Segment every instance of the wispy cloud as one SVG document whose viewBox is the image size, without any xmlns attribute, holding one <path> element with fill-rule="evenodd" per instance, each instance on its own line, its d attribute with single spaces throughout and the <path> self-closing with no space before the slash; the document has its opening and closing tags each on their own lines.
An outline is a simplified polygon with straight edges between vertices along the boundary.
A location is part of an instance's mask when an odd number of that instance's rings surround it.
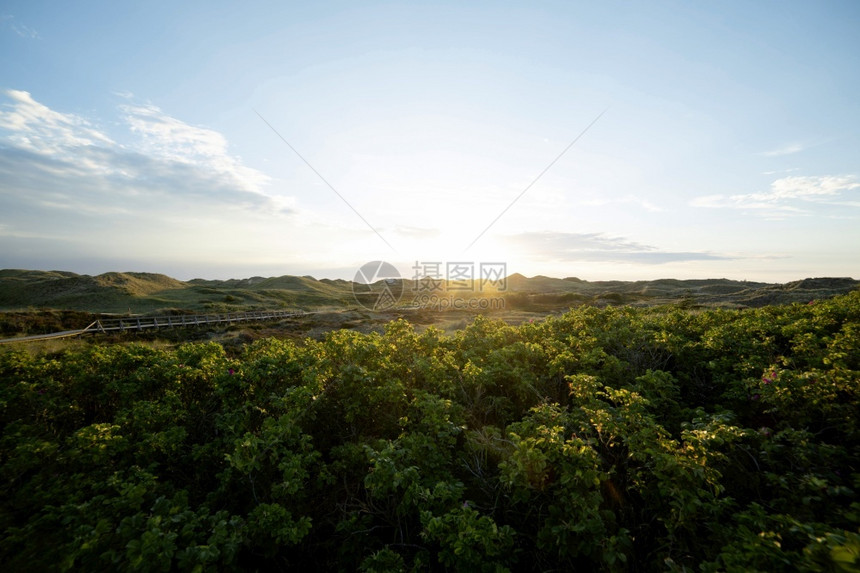
<svg viewBox="0 0 860 573">
<path fill-rule="evenodd" d="M 0 23 L 2 23 L 2 27 L 10 30 L 20 37 L 28 39 L 36 39 L 40 38 L 39 33 L 34 29 L 16 20 L 14 16 L 10 15 L 0 15 Z"/>
<path fill-rule="evenodd" d="M 626 195 L 622 197 L 610 198 L 599 198 L 586 200 L 581 202 L 582 205 L 591 206 L 624 205 L 633 205 L 650 212 L 664 212 L 663 208 L 658 206 L 643 198 L 632 195 Z"/>
<path fill-rule="evenodd" d="M 860 183 L 854 175 L 843 175 L 839 176 L 791 176 L 775 180 L 768 191 L 757 193 L 730 195 L 709 195 L 696 198 L 691 202 L 691 206 L 707 208 L 724 208 L 760 211 L 769 216 L 777 215 L 781 216 L 805 214 L 810 212 L 809 208 L 816 204 L 822 204 L 851 206 L 852 202 L 842 200 L 847 193 L 860 188 Z"/>
<path fill-rule="evenodd" d="M 790 155 L 804 151 L 807 147 L 800 143 L 789 143 L 767 151 L 761 152 L 760 155 L 767 157 L 776 157 Z"/>
<path fill-rule="evenodd" d="M 441 233 L 440 229 L 408 226 L 404 225 L 397 225 L 393 231 L 398 235 L 407 238 L 421 240 L 425 240 L 437 238 Z"/>
<path fill-rule="evenodd" d="M 554 262 L 571 262 L 575 261 L 596 262 L 620 262 L 646 264 L 661 264 L 673 262 L 715 260 L 727 260 L 733 257 L 704 252 L 692 252 L 664 251 L 652 246 L 642 244 L 623 238 L 611 237 L 598 233 L 534 232 L 527 232 L 506 237 L 506 241 L 519 250 L 525 251 L 535 260 Z"/>
<path fill-rule="evenodd" d="M 6 237 L 20 239 L 36 239 L 59 240 L 66 240 L 68 237 L 59 236 L 55 234 L 29 231 L 27 230 L 23 230 L 12 225 L 0 223 L 0 237 Z"/>
</svg>

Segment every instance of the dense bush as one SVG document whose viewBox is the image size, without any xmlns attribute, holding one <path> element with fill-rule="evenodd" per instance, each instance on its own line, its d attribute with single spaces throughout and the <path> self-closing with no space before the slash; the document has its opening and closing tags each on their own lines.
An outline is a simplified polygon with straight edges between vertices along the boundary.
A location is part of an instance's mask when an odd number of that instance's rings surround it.
<svg viewBox="0 0 860 573">
<path fill-rule="evenodd" d="M 13 350 L 0 355 L 0 480 L 0 557 L 6 570 L 246 570 L 439 571 L 658 570 L 857 571 L 860 566 L 860 399 L 860 292 L 822 302 L 742 311 L 691 311 L 683 309 L 579 308 L 559 317 L 515 327 L 481 318 L 449 338 L 432 328 L 418 335 L 407 321 L 391 322 L 381 335 L 336 330 L 321 341 L 258 340 L 233 359 L 218 344 L 188 344 L 171 351 L 136 345 L 99 346 L 46 357 Z"/>
</svg>

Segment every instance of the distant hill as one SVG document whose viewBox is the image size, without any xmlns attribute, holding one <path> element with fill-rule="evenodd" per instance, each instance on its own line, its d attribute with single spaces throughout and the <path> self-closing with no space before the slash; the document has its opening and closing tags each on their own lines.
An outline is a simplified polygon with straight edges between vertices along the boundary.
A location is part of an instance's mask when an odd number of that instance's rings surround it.
<svg viewBox="0 0 860 573">
<path fill-rule="evenodd" d="M 181 281 L 161 274 L 129 272 L 113 272 L 92 276 L 59 271 L 7 270 L 0 270 L 0 310 L 53 309 L 109 313 L 149 313 L 175 310 L 220 312 L 266 308 L 344 308 L 357 306 L 352 294 L 353 282 L 344 280 L 316 279 L 309 276 L 252 277 L 247 279 Z M 505 297 L 508 308 L 559 309 L 581 304 L 628 304 L 642 306 L 675 303 L 700 306 L 749 307 L 815 300 L 842 294 L 860 288 L 860 282 L 851 278 L 809 278 L 784 284 L 774 284 L 724 279 L 691 280 L 665 279 L 646 281 L 587 281 L 572 277 L 562 279 L 543 276 L 525 277 L 519 273 L 507 276 L 503 289 L 497 291 L 435 293 L 440 295 Z M 410 303 L 410 293 L 420 292 L 414 282 L 405 280 L 402 304 Z"/>
<path fill-rule="evenodd" d="M 2 270 L 0 274 L 0 308 L 45 307 L 81 310 L 88 310 L 96 307 L 105 306 L 111 308 L 124 304 L 131 299 L 140 298 L 173 289 L 185 289 L 185 283 L 164 275 L 145 273 L 121 273 L 113 272 L 95 276 L 53 271 L 49 272 Z"/>
<path fill-rule="evenodd" d="M 758 307 L 773 304 L 803 302 L 835 296 L 860 288 L 860 282 L 851 278 L 810 278 L 783 284 L 776 284 L 725 279 L 698 279 L 694 280 L 662 279 L 647 281 L 585 281 L 575 278 L 558 279 L 541 276 L 529 278 L 516 274 L 508 277 L 507 291 L 540 300 L 554 294 L 561 299 L 564 294 L 575 296 L 580 302 L 598 304 L 630 304 L 640 306 L 648 306 L 681 302 L 699 306 L 744 307 Z"/>
<path fill-rule="evenodd" d="M 173 309 L 222 312 L 236 310 L 289 307 L 312 308 L 353 305 L 351 283 L 337 284 L 324 283 L 313 278 L 288 276 L 271 278 L 257 277 L 246 279 L 221 281 L 196 279 L 191 281 L 182 281 L 160 274 L 126 272 L 120 273 L 114 272 L 93 276 L 54 271 L 2 270 L 0 274 L 0 310 L 15 310 L 34 308 L 44 308 L 114 313 L 148 313 Z"/>
</svg>

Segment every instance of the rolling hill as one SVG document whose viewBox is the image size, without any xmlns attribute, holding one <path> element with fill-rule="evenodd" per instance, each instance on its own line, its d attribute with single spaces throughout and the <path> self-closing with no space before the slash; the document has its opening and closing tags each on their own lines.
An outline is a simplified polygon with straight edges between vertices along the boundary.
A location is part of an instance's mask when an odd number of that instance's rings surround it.
<svg viewBox="0 0 860 573">
<path fill-rule="evenodd" d="M 112 272 L 93 276 L 61 271 L 7 270 L 0 270 L 0 310 L 55 309 L 105 313 L 145 313 L 179 311 L 220 312 L 269 308 L 344 308 L 356 306 L 351 281 L 326 279 L 318 280 L 309 276 L 252 277 L 247 279 L 181 281 L 161 274 L 130 272 Z M 830 297 L 857 289 L 860 281 L 849 278 L 809 278 L 784 284 L 774 284 L 723 279 L 695 280 L 666 279 L 647 281 L 587 281 L 572 277 L 562 279 L 543 276 L 528 277 L 513 273 L 507 277 L 504 289 L 497 292 L 437 291 L 438 296 L 500 296 L 506 298 L 508 308 L 562 308 L 584 304 L 598 305 L 627 304 L 647 306 L 680 302 L 689 305 L 737 307 L 757 307 L 772 304 L 803 302 Z M 414 282 L 406 280 L 401 304 L 408 305 L 417 289 Z"/>
</svg>

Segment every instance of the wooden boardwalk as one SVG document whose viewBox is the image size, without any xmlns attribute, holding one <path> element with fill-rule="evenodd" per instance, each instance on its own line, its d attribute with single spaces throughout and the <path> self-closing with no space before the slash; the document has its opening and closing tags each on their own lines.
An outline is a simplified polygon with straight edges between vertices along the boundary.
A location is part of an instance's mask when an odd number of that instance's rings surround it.
<svg viewBox="0 0 860 573">
<path fill-rule="evenodd" d="M 130 317 L 96 320 L 84 329 L 65 331 L 47 334 L 13 338 L 0 339 L 0 344 L 66 338 L 91 333 L 102 333 L 140 331 L 151 329 L 170 328 L 219 324 L 226 324 L 253 321 L 275 320 L 313 314 L 309 312 L 289 310 L 271 310 L 208 314 L 142 317 Z"/>
</svg>

